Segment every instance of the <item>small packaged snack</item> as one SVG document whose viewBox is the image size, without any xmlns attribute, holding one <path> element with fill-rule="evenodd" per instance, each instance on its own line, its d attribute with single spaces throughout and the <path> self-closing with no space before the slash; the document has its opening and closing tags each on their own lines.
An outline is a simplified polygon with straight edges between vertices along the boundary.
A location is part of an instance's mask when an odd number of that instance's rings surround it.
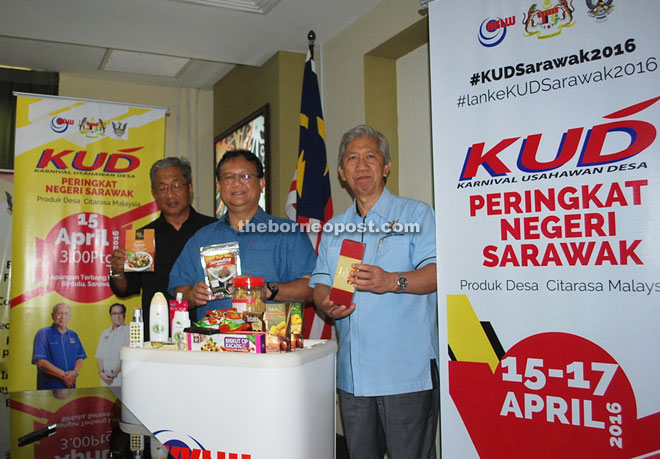
<svg viewBox="0 0 660 459">
<path fill-rule="evenodd" d="M 265 321 L 265 312 L 244 312 L 245 320 L 249 325 L 251 330 L 257 332 L 262 332 L 266 330 Z"/>
<path fill-rule="evenodd" d="M 147 228 L 137 230 L 127 229 L 125 235 L 125 242 L 126 256 L 124 264 L 124 272 L 150 272 L 154 271 L 155 241 L 155 230 Z"/>
<path fill-rule="evenodd" d="M 222 311 L 222 315 L 218 327 L 221 333 L 230 333 L 247 331 L 251 330 L 250 324 L 245 321 L 243 315 L 232 308 L 228 309 Z"/>
<path fill-rule="evenodd" d="M 212 292 L 211 300 L 227 298 L 231 297 L 231 289 L 234 277 L 240 275 L 241 271 L 240 263 L 239 246 L 237 242 L 218 244 L 202 247 L 200 249 L 201 262 L 204 273 L 206 283 L 210 288 Z"/>
</svg>

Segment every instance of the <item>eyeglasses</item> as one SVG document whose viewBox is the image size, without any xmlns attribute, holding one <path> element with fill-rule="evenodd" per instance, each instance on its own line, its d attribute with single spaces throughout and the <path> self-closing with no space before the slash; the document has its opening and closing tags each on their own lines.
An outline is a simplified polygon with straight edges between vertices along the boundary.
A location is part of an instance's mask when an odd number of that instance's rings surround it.
<svg viewBox="0 0 660 459">
<path fill-rule="evenodd" d="M 126 313 L 120 312 L 116 313 L 118 312 L 114 313 L 111 313 L 112 316 L 124 316 L 125 314 Z"/>
<path fill-rule="evenodd" d="M 174 193 L 178 193 L 182 192 L 184 188 L 188 185 L 188 182 L 175 182 L 171 184 L 161 184 L 154 188 L 157 194 L 166 194 L 169 189 Z"/>
<path fill-rule="evenodd" d="M 237 173 L 235 174 L 225 174 L 220 177 L 220 182 L 224 185 L 228 185 L 234 183 L 237 179 L 241 183 L 245 184 L 249 184 L 252 179 L 257 176 L 255 174 L 245 173 Z"/>
</svg>

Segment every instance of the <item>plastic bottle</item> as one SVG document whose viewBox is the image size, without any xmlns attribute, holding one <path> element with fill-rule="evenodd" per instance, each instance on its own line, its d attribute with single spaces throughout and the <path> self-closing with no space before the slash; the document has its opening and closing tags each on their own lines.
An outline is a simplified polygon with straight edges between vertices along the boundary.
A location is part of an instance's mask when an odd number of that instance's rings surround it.
<svg viewBox="0 0 660 459">
<path fill-rule="evenodd" d="M 129 347 L 134 348 L 142 348 L 144 344 L 144 324 L 142 315 L 143 311 L 141 308 L 136 308 L 133 312 L 133 318 L 129 325 Z"/>
<path fill-rule="evenodd" d="M 188 308 L 188 302 L 182 299 L 182 293 L 178 292 L 175 300 L 170 300 L 170 313 L 173 313 L 171 332 L 172 341 L 178 344 L 185 344 L 186 339 L 185 336 L 184 329 L 190 326 L 190 322 Z M 184 347 L 180 346 L 178 347 L 182 348 Z"/>
<path fill-rule="evenodd" d="M 150 336 L 151 342 L 167 342 L 169 334 L 169 314 L 167 301 L 164 295 L 160 292 L 156 292 L 152 298 L 150 305 L 150 316 L 149 320 L 150 330 Z"/>
</svg>

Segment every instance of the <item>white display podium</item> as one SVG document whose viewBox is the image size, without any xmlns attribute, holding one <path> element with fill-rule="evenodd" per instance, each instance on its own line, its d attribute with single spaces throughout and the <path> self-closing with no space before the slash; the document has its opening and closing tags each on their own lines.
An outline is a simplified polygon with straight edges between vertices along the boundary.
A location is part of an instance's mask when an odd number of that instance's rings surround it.
<svg viewBox="0 0 660 459">
<path fill-rule="evenodd" d="M 332 459 L 335 455 L 335 432 L 336 342 L 331 340 L 306 340 L 304 348 L 295 352 L 274 354 L 186 351 L 144 348 L 140 349 L 125 347 L 121 349 L 122 373 L 122 402 L 147 430 L 169 449 L 174 457 L 181 448 L 201 451 L 198 456 L 181 455 L 181 457 L 256 459 Z"/>
</svg>

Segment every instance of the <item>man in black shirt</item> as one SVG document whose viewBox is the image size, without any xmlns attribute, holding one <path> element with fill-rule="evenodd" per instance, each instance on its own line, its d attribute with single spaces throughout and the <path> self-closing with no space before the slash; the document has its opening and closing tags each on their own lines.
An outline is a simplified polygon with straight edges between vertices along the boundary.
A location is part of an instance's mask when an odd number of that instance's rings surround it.
<svg viewBox="0 0 660 459">
<path fill-rule="evenodd" d="M 142 303 L 144 322 L 145 340 L 149 340 L 149 311 L 151 299 L 156 292 L 162 292 L 168 300 L 173 299 L 167 291 L 170 270 L 188 240 L 199 228 L 214 222 L 215 218 L 200 214 L 190 205 L 193 195 L 192 173 L 190 163 L 183 158 L 167 157 L 154 163 L 150 170 L 151 188 L 152 194 L 161 212 L 158 218 L 144 227 L 155 229 L 156 253 L 153 272 L 124 272 L 125 250 L 120 248 L 112 252 L 109 281 L 110 287 L 115 295 L 122 298 L 137 294 L 142 290 Z"/>
</svg>

